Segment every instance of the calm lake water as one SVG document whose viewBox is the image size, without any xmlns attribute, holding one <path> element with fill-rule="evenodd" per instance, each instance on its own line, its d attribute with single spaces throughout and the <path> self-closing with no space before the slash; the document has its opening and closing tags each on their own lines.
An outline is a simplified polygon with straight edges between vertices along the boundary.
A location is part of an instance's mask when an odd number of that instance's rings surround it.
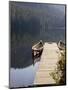
<svg viewBox="0 0 68 90">
<path fill-rule="evenodd" d="M 24 44 L 20 45 L 17 44 L 15 47 L 11 48 L 11 60 L 10 75 L 10 87 L 14 88 L 15 87 L 25 87 L 34 85 L 34 77 L 35 79 L 36 72 L 38 68 L 39 62 L 36 62 L 33 66 L 32 52 L 32 46 L 29 42 L 29 44 L 23 45 Z M 45 37 L 47 35 L 47 40 L 51 41 L 54 40 L 54 38 L 57 43 L 58 39 L 59 38 L 61 38 L 59 40 L 62 39 L 60 40 L 64 39 L 64 35 L 65 37 L 64 33 L 65 35 L 64 30 L 55 30 L 58 32 L 54 33 L 56 32 L 52 32 L 53 30 L 49 32 L 51 33 L 50 34 L 49 34 L 44 35 L 43 33 L 42 36 L 43 36 L 42 40 L 44 41 Z M 51 36 L 49 35 L 51 34 L 53 37 L 51 37 L 52 40 L 49 39 L 51 38 L 48 38 L 48 35 Z M 36 61 L 40 61 L 40 57 L 39 60 Z M 61 35 L 59 36 L 59 34 Z M 61 33 L 63 34 L 61 34 L 60 33 Z M 57 36 L 58 35 L 58 38 Z"/>
<path fill-rule="evenodd" d="M 10 60 L 11 58 L 10 63 L 10 87 L 25 87 L 33 85 L 35 76 L 39 65 L 39 62 L 40 58 L 33 66 L 32 51 L 32 46 L 39 42 L 41 39 L 44 42 L 57 42 L 58 44 L 59 40 L 65 41 L 65 31 L 66 33 L 65 28 L 65 5 L 61 6 L 63 5 L 50 5 L 40 4 L 26 3 L 12 2 L 10 5 L 10 36 L 11 38 L 10 42 L 11 40 L 10 49 L 11 49 L 10 52 Z"/>
<path fill-rule="evenodd" d="M 37 68 L 38 70 L 39 62 L 36 62 L 33 66 L 33 64 L 25 68 L 21 68 L 13 69 L 15 68 L 10 68 L 10 86 L 11 88 L 18 87 L 25 87 L 33 85 L 35 76 L 36 74 Z"/>
</svg>

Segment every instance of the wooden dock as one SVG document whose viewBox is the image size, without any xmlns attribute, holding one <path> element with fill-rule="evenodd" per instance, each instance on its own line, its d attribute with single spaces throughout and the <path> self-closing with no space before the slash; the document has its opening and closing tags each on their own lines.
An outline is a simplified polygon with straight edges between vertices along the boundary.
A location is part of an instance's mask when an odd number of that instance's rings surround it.
<svg viewBox="0 0 68 90">
<path fill-rule="evenodd" d="M 37 70 L 34 82 L 34 85 L 45 84 L 55 84 L 55 82 L 53 78 L 52 77 L 51 75 L 50 77 L 50 73 L 55 69 L 57 61 L 58 61 L 58 56 L 59 50 L 56 43 L 55 42 L 51 43 L 46 42 L 44 45 L 44 49 L 41 56 L 41 60 L 40 61 L 38 70 Z"/>
</svg>

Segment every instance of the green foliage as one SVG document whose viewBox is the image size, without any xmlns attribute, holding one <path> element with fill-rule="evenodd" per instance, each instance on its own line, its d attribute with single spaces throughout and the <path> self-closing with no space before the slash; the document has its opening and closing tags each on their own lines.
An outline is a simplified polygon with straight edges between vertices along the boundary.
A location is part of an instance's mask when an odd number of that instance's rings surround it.
<svg viewBox="0 0 68 90">
<path fill-rule="evenodd" d="M 65 49 L 64 51 L 60 51 L 61 55 L 59 58 L 59 61 L 57 62 L 57 66 L 54 71 L 50 73 L 50 74 L 54 80 L 55 80 L 56 84 L 64 84 L 65 82 Z"/>
</svg>

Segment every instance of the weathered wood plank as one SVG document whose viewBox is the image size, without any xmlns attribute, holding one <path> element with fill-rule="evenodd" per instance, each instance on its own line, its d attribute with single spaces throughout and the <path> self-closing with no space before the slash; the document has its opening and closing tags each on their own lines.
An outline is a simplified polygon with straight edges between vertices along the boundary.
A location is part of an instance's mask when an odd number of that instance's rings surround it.
<svg viewBox="0 0 68 90">
<path fill-rule="evenodd" d="M 34 82 L 34 84 L 55 84 L 55 82 L 51 76 L 50 75 L 51 72 L 55 69 L 57 61 L 58 61 L 58 54 L 59 50 L 56 43 L 55 42 L 51 43 L 47 43 L 47 41 L 44 45 L 44 48 L 43 53 L 42 53 L 40 62 L 38 70 L 37 70 Z"/>
</svg>

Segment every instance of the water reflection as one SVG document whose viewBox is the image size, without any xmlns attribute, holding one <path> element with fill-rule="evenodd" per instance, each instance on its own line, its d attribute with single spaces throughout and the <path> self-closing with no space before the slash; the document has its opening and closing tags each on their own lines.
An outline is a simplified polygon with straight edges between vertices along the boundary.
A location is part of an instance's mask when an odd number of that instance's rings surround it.
<svg viewBox="0 0 68 90">
<path fill-rule="evenodd" d="M 16 69 L 12 68 L 10 70 L 10 86 L 11 88 L 16 87 L 25 87 L 33 85 L 36 72 L 38 68 L 39 64 L 39 62 L 35 63 L 35 64 L 25 68 Z"/>
<path fill-rule="evenodd" d="M 32 51 L 31 46 L 25 45 L 27 46 L 21 46 L 23 45 L 19 46 L 19 45 L 16 47 L 11 49 L 11 67 L 14 68 L 24 68 L 30 66 L 32 63 L 33 65 L 32 55 Z"/>
</svg>

